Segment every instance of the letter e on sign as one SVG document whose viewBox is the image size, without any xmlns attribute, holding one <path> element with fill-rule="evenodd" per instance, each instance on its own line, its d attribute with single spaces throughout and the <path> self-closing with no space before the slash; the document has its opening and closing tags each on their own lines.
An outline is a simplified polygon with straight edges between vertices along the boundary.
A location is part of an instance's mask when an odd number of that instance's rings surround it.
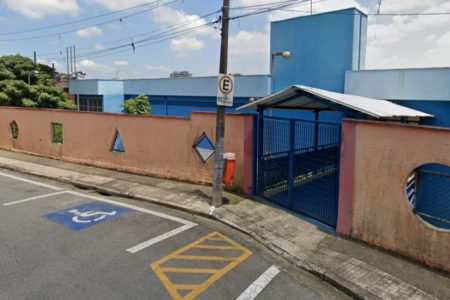
<svg viewBox="0 0 450 300">
<path fill-rule="evenodd" d="M 234 77 L 230 75 L 222 74 L 219 75 L 218 84 L 218 90 L 217 105 L 222 106 L 233 106 L 234 86 Z"/>
</svg>

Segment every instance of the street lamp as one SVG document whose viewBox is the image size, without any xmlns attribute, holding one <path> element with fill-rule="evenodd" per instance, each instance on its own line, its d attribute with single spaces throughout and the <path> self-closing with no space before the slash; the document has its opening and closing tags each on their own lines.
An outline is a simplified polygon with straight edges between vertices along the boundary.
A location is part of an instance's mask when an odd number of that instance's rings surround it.
<svg viewBox="0 0 450 300">
<path fill-rule="evenodd" d="M 271 53 L 270 73 L 271 77 L 270 88 L 270 92 L 272 95 L 273 91 L 273 71 L 274 67 L 275 57 L 279 56 L 283 58 L 284 59 L 289 59 L 293 56 L 292 55 L 290 51 L 277 51 Z M 270 107 L 268 110 L 269 116 L 267 132 L 267 136 L 266 138 L 267 144 L 266 148 L 269 154 L 271 153 L 271 140 L 270 142 L 271 128 L 272 123 L 271 120 L 272 114 L 272 110 Z"/>
<path fill-rule="evenodd" d="M 271 88 L 270 92 L 273 93 L 273 71 L 274 67 L 275 57 L 278 56 L 282 57 L 284 59 L 289 59 L 293 56 L 292 55 L 290 51 L 275 51 L 277 52 L 272 52 L 271 55 L 270 73 L 271 77 Z"/>
</svg>

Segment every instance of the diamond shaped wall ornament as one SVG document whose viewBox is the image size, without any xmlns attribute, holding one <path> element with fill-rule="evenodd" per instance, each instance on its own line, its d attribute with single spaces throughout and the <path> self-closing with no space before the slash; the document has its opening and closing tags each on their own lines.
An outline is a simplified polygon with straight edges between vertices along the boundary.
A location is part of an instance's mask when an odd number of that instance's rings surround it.
<svg viewBox="0 0 450 300">
<path fill-rule="evenodd" d="M 197 152 L 204 163 L 205 163 L 212 157 L 215 152 L 215 148 L 213 144 L 206 134 L 204 132 L 202 135 L 197 141 L 194 145 L 194 148 Z"/>
</svg>

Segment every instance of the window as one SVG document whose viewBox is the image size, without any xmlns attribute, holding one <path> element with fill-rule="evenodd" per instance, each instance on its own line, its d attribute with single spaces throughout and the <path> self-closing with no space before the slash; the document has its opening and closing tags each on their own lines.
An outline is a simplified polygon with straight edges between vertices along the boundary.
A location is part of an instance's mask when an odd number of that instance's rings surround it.
<svg viewBox="0 0 450 300">
<path fill-rule="evenodd" d="M 406 191 L 410 207 L 416 216 L 426 223 L 437 228 L 450 230 L 450 167 L 440 164 L 425 164 L 416 169 L 409 177 L 407 182 Z"/>
<path fill-rule="evenodd" d="M 12 138 L 14 139 L 18 139 L 19 131 L 19 129 L 17 123 L 14 121 L 10 123 L 11 135 Z"/>
<path fill-rule="evenodd" d="M 63 143 L 63 125 L 60 123 L 52 123 L 52 143 L 56 143 L 61 144 Z"/>
<path fill-rule="evenodd" d="M 99 112 L 103 112 L 103 96 L 96 95 L 88 96 L 84 95 L 80 95 L 79 97 L 80 103 L 80 111 Z M 77 104 L 77 97 L 75 96 L 74 102 L 76 106 Z"/>
</svg>

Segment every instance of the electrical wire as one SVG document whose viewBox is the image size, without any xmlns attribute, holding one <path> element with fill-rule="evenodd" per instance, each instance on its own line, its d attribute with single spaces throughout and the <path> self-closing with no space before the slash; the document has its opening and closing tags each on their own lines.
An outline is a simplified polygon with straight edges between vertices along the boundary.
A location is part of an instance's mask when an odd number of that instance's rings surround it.
<svg viewBox="0 0 450 300">
<path fill-rule="evenodd" d="M 124 12 L 127 11 L 136 9 L 142 7 L 148 6 L 152 4 L 160 2 L 162 0 L 154 0 L 156 1 L 149 2 L 131 7 L 107 13 L 102 14 L 95 16 L 85 18 L 74 21 L 56 24 L 30 29 L 12 32 L 4 33 L 0 33 L 0 36 L 16 35 L 17 34 L 33 32 L 40 31 L 57 27 L 61 27 L 74 24 L 81 23 L 95 19 Z"/>
<path fill-rule="evenodd" d="M 85 29 L 97 26 L 102 26 L 111 23 L 120 21 L 121 22 L 126 19 L 145 13 L 161 7 L 169 5 L 183 0 L 171 0 L 166 3 L 157 5 L 147 9 L 123 16 L 123 17 L 110 20 L 81 27 L 76 28 L 69 30 L 47 34 L 35 36 L 25 37 L 20 38 L 0 39 L 1 42 L 32 40 L 45 38 L 50 37 L 60 36 L 64 34 L 75 32 L 79 30 Z M 156 1 L 154 2 L 158 3 L 161 1 Z"/>
<path fill-rule="evenodd" d="M 195 20 L 191 20 L 175 24 L 171 26 L 160 29 L 152 30 L 144 32 L 131 36 L 115 40 L 104 42 L 100 44 L 104 45 L 108 45 L 115 44 L 119 42 L 132 40 L 138 37 L 140 37 L 154 33 L 162 32 L 166 32 L 183 26 L 187 26 L 193 23 L 197 22 L 214 15 L 218 14 L 221 10 L 217 10 L 201 16 L 198 16 Z M 55 59 L 59 59 L 52 56 L 52 55 L 56 55 L 60 54 L 59 50 L 58 52 L 53 52 L 45 54 L 41 54 L 39 57 L 42 59 L 48 59 L 50 60 Z M 81 51 L 91 49 L 95 49 L 95 44 L 90 46 L 83 47 L 81 48 L 77 48 L 77 51 Z"/>
</svg>

